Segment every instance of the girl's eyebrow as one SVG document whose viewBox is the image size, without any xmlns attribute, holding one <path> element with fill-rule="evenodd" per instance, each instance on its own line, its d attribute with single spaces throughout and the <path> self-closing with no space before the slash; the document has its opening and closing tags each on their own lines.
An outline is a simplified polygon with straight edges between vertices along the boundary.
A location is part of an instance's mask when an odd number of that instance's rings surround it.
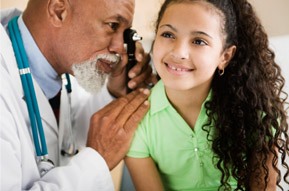
<svg viewBox="0 0 289 191">
<path fill-rule="evenodd" d="M 160 26 L 160 28 L 165 27 L 169 27 L 170 28 L 175 32 L 177 32 L 177 29 L 172 26 L 173 25 L 168 24 L 164 24 Z"/>
<path fill-rule="evenodd" d="M 192 30 L 191 35 L 203 35 L 208 37 L 212 39 L 213 39 L 213 37 L 206 33 L 202 31 L 193 31 Z M 175 32 L 177 32 L 177 29 L 172 26 L 173 25 L 168 24 L 164 24 L 160 26 L 160 28 L 167 27 L 168 27 Z"/>
<path fill-rule="evenodd" d="M 214 38 L 212 37 L 208 34 L 202 31 L 194 31 L 190 33 L 193 35 L 203 35 L 208 37 L 212 39 Z"/>
</svg>

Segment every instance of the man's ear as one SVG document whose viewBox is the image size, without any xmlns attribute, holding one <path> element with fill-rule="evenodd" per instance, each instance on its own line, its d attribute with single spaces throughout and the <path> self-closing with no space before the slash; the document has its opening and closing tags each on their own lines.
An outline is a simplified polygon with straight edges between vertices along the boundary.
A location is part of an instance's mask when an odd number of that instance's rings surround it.
<svg viewBox="0 0 289 191">
<path fill-rule="evenodd" d="M 237 48 L 235 45 L 232 45 L 232 46 L 223 51 L 222 56 L 221 62 L 218 66 L 219 71 L 220 70 L 224 70 L 228 65 L 230 61 L 234 56 Z"/>
<path fill-rule="evenodd" d="M 63 23 L 67 17 L 70 7 L 69 2 L 66 0 L 49 0 L 47 8 L 48 14 L 49 19 L 54 26 L 58 27 L 62 26 Z"/>
</svg>

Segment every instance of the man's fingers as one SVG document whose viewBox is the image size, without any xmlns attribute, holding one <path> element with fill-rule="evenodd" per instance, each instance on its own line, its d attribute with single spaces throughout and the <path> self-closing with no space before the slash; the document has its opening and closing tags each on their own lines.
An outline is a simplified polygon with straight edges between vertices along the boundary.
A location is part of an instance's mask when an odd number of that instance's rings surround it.
<svg viewBox="0 0 289 191">
<path fill-rule="evenodd" d="M 136 56 L 137 64 L 132 68 L 131 69 L 128 73 L 128 76 L 131 78 L 133 78 L 138 75 L 143 71 L 146 70 L 149 65 L 150 59 L 151 59 L 149 55 L 150 54 L 143 53 L 141 54 L 136 54 Z"/>
<path fill-rule="evenodd" d="M 141 43 L 137 41 L 136 43 L 135 56 L 137 63 L 129 72 L 128 70 L 128 75 L 131 79 L 132 78 L 138 75 L 142 70 L 143 66 L 147 64 L 148 62 L 145 61 L 149 60 L 151 60 L 146 57 L 151 57 L 145 53 Z"/>
<path fill-rule="evenodd" d="M 135 53 L 135 54 L 137 61 L 139 57 L 140 58 L 139 56 L 143 57 L 144 51 L 142 44 L 138 41 L 136 41 L 135 46 L 136 44 Z"/>
<path fill-rule="evenodd" d="M 132 115 L 134 115 L 134 111 L 135 113 L 141 105 L 145 102 L 148 97 L 150 93 L 151 92 L 147 89 L 143 89 L 142 94 L 137 95 L 134 99 L 131 100 L 128 104 L 123 107 L 123 109 L 119 115 L 116 121 L 117 121 L 120 126 L 123 126 Z"/>
<path fill-rule="evenodd" d="M 140 74 L 143 69 L 143 63 L 139 63 L 139 62 L 134 66 L 132 67 L 128 73 L 129 78 L 131 79 L 135 77 Z"/>
<path fill-rule="evenodd" d="M 125 96 L 122 97 L 114 100 L 107 105 L 96 113 L 100 113 L 98 114 L 103 115 L 110 113 L 112 113 L 110 114 L 116 113 L 116 115 L 118 115 L 125 105 L 129 103 L 136 95 L 141 94 L 142 94 L 142 91 L 139 89 L 135 91 L 133 91 Z"/>
<path fill-rule="evenodd" d="M 128 86 L 132 89 L 134 89 L 136 87 L 140 87 L 140 84 L 147 82 L 147 80 L 151 78 L 152 68 L 149 66 L 143 73 L 129 81 L 128 84 Z"/>
<path fill-rule="evenodd" d="M 134 133 L 135 129 L 137 128 L 139 123 L 140 123 L 144 116 L 147 112 L 149 108 L 149 102 L 147 99 L 137 110 L 133 115 L 131 115 L 124 126 L 124 129 L 128 134 L 133 133 Z"/>
<path fill-rule="evenodd" d="M 139 54 L 136 58 L 137 61 L 143 63 L 149 63 L 151 59 L 150 55 L 147 53 L 142 53 L 144 54 Z"/>
</svg>

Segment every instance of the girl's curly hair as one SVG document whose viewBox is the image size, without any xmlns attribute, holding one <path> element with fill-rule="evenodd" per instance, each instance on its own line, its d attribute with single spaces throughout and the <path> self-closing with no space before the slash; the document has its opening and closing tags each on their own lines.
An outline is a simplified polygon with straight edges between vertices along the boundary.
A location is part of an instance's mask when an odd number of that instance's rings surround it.
<svg viewBox="0 0 289 191">
<path fill-rule="evenodd" d="M 222 31 L 225 37 L 224 42 L 224 49 L 236 45 L 237 49 L 234 56 L 226 68 L 226 72 L 221 77 L 216 70 L 212 83 L 212 99 L 205 104 L 209 118 L 208 123 L 203 126 L 203 130 L 208 131 L 208 140 L 212 141 L 212 148 L 215 154 L 217 161 L 217 167 L 222 173 L 220 189 L 227 190 L 232 190 L 228 182 L 230 176 L 233 176 L 238 182 L 237 190 L 250 190 L 250 179 L 254 178 L 259 182 L 265 183 L 265 191 L 268 185 L 269 168 L 266 163 L 268 159 L 269 154 L 273 154 L 272 166 L 278 174 L 276 185 L 283 190 L 284 190 L 280 185 L 281 178 L 289 185 L 288 176 L 289 172 L 288 165 L 285 161 L 289 154 L 289 146 L 287 117 L 285 107 L 288 95 L 282 90 L 284 85 L 285 81 L 281 74 L 281 68 L 274 62 L 275 55 L 273 51 L 269 49 L 268 37 L 254 11 L 250 3 L 246 0 L 166 0 L 162 6 L 156 24 L 156 31 L 163 15 L 167 7 L 174 3 L 201 1 L 205 1 L 211 4 L 221 12 L 220 16 L 223 18 Z M 281 157 L 281 164 L 286 170 L 286 174 L 282 177 L 278 165 L 278 152 Z M 214 132 L 213 138 L 209 138 L 210 131 Z"/>
</svg>

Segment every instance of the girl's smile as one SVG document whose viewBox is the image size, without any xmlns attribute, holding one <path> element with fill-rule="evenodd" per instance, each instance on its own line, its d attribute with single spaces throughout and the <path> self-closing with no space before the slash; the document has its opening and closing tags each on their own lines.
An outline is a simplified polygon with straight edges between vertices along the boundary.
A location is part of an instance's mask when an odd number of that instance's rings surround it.
<svg viewBox="0 0 289 191">
<path fill-rule="evenodd" d="M 174 75 L 185 75 L 190 72 L 194 71 L 194 69 L 184 66 L 177 64 L 165 63 L 166 66 L 168 71 L 169 72 Z"/>
</svg>

